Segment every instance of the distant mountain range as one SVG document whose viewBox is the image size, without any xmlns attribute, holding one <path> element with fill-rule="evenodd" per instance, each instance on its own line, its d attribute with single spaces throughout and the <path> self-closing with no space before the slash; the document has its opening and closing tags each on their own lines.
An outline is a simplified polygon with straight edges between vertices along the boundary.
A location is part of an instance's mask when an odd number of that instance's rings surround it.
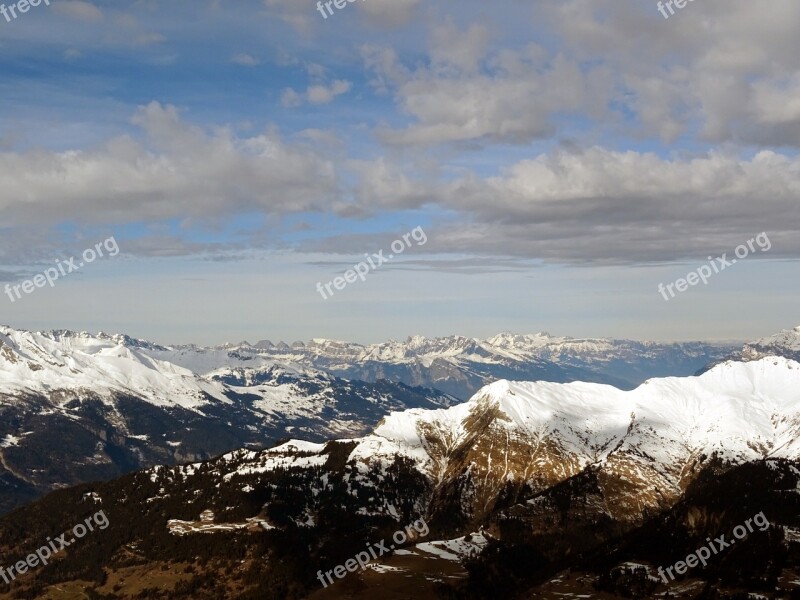
<svg viewBox="0 0 800 600">
<path fill-rule="evenodd" d="M 540 597 L 531 593 L 546 590 L 553 597 L 654 598 L 715 589 L 715 598 L 734 598 L 743 590 L 787 597 L 800 571 L 800 362 L 773 355 L 750 361 L 725 361 L 700 376 L 654 378 L 628 392 L 604 384 L 498 381 L 483 388 L 467 402 L 446 408 L 416 408 L 390 414 L 368 436 L 318 443 L 297 440 L 266 450 L 243 449 L 193 465 L 153 468 L 110 482 L 60 491 L 0 521 L 0 541 L 12 548 L 32 548 L 45 536 L 64 529 L 99 502 L 112 524 L 109 530 L 88 538 L 55 568 L 42 569 L 35 580 L 18 584 L 28 598 L 71 581 L 92 589 L 95 598 L 134 598 L 153 572 L 164 589 L 191 591 L 191 598 L 367 598 L 413 588 L 419 598 Z M 431 527 L 429 537 L 379 560 L 375 571 L 353 575 L 323 591 L 317 570 L 326 571 L 420 517 Z M 709 565 L 667 585 L 655 573 L 659 565 L 670 566 L 711 537 L 724 534 L 759 511 L 770 520 L 770 529 L 753 531 L 732 550 L 718 554 Z M 212 510 L 213 520 L 199 523 L 199 513 Z M 170 597 L 153 588 L 149 597 Z M 183 565 L 195 565 L 188 580 Z"/>
<path fill-rule="evenodd" d="M 607 383 L 623 389 L 632 389 L 648 378 L 692 374 L 706 365 L 729 355 L 737 349 L 729 345 L 717 345 L 698 342 L 680 343 L 662 343 L 607 339 L 580 339 L 552 336 L 546 333 L 522 335 L 503 333 L 484 340 L 459 336 L 432 338 L 414 335 L 403 342 L 393 341 L 367 345 L 321 339 L 289 344 L 282 342 L 275 344 L 268 340 L 209 348 L 190 346 L 161 347 L 136 340 L 148 355 L 186 368 L 198 373 L 206 373 L 221 367 L 281 362 L 322 370 L 344 378 L 374 382 L 383 379 L 408 385 L 435 388 L 463 400 L 468 399 L 482 386 L 500 379 L 527 381 L 538 380 L 560 382 L 581 381 Z"/>
</svg>

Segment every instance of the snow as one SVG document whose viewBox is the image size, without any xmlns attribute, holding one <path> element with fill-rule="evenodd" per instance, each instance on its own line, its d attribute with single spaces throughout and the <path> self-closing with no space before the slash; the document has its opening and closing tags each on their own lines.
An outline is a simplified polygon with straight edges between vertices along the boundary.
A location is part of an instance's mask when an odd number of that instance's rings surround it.
<svg viewBox="0 0 800 600">
<path fill-rule="evenodd" d="M 719 453 L 721 458 L 739 462 L 769 458 L 800 458 L 800 363 L 785 358 L 771 357 L 754 362 L 723 362 L 700 376 L 655 378 L 628 392 L 603 384 L 498 381 L 484 387 L 467 402 L 445 409 L 416 409 L 391 413 L 366 437 L 340 440 L 356 442 L 348 460 L 354 465 L 350 477 L 367 487 L 367 474 L 383 475 L 398 456 L 409 457 L 420 471 L 435 481 L 445 476 L 451 451 L 473 439 L 475 414 L 492 415 L 491 426 L 480 435 L 496 435 L 498 445 L 515 439 L 532 450 L 542 445 L 556 449 L 553 455 L 532 451 L 531 466 L 551 469 L 554 479 L 568 477 L 589 464 L 623 465 L 623 475 L 660 486 L 661 490 L 679 489 L 679 469 L 701 454 Z M 324 444 L 293 440 L 266 451 L 239 450 L 223 457 L 232 467 L 222 478 L 228 480 L 235 474 L 255 474 L 288 467 L 319 468 L 328 461 Z M 438 550 L 460 556 L 459 545 L 443 545 Z M 369 507 L 370 511 L 392 514 L 393 506 Z M 190 476 L 195 466 L 178 467 L 178 472 Z M 323 475 L 319 485 L 327 485 Z"/>
<path fill-rule="evenodd" d="M 407 570 L 397 567 L 395 567 L 383 564 L 374 563 L 370 563 L 366 567 L 380 574 L 391 572 L 404 572 Z"/>
<path fill-rule="evenodd" d="M 796 351 L 800 351 L 800 325 L 792 329 L 786 330 L 772 336 L 765 338 L 763 338 L 753 343 L 753 345 L 760 345 L 765 346 L 779 344 L 789 350 Z"/>
<path fill-rule="evenodd" d="M 163 408 L 180 407 L 201 414 L 211 405 L 234 405 L 234 398 L 259 396 L 246 407 L 266 424 L 281 419 L 305 419 L 317 416 L 329 403 L 334 391 L 334 378 L 324 372 L 284 360 L 279 362 L 258 354 L 254 348 L 227 348 L 207 349 L 192 347 L 167 348 L 124 336 L 53 331 L 48 333 L 23 331 L 0 326 L 0 387 L 4 404 L 31 395 L 51 398 L 51 405 L 37 408 L 42 414 L 62 413 L 69 416 L 71 411 L 65 406 L 73 400 L 80 402 L 97 398 L 113 410 L 120 395 L 129 395 Z M 249 383 L 256 377 L 264 384 L 235 386 L 226 384 L 227 376 Z M 297 381 L 312 383 L 320 391 L 309 394 Z M 330 423 L 343 432 L 352 430 L 352 422 Z"/>
<path fill-rule="evenodd" d="M 17 446 L 20 440 L 21 439 L 10 434 L 7 434 L 4 439 L 0 443 L 0 447 L 5 448 L 11 447 L 13 446 Z"/>
<path fill-rule="evenodd" d="M 96 394 L 109 403 L 115 394 L 129 394 L 143 398 L 158 406 L 179 406 L 195 411 L 209 402 L 208 396 L 221 402 L 230 403 L 220 384 L 208 382 L 192 372 L 176 365 L 147 356 L 140 349 L 125 346 L 126 339 L 122 336 L 112 336 L 53 332 L 49 334 L 20 331 L 0 326 L 0 387 L 9 395 L 26 393 L 47 394 L 55 390 L 69 390 L 81 395 Z"/>
<path fill-rule="evenodd" d="M 435 555 L 446 560 L 458 562 L 460 560 L 458 556 L 436 546 L 431 543 L 422 543 L 415 546 L 418 549 L 424 552 Z"/>
<path fill-rule="evenodd" d="M 290 468 L 294 467 L 305 468 L 316 466 L 323 466 L 327 461 L 328 455 L 300 456 L 275 454 L 274 456 L 265 456 L 258 464 L 244 464 L 235 471 L 226 474 L 223 478 L 226 481 L 230 480 L 234 475 L 246 475 L 262 473 L 272 471 L 278 468 Z"/>
<path fill-rule="evenodd" d="M 167 525 L 168 529 L 171 534 L 181 536 L 196 533 L 212 534 L 214 533 L 259 528 L 262 530 L 276 529 L 271 524 L 257 517 L 247 519 L 245 522 L 233 523 L 214 523 L 213 520 L 188 521 L 177 519 L 169 519 Z"/>
<path fill-rule="evenodd" d="M 322 443 L 314 443 L 301 440 L 291 440 L 281 445 L 273 448 L 268 451 L 270 453 L 279 453 L 292 451 L 295 452 L 306 452 L 321 453 L 326 444 Z"/>
<path fill-rule="evenodd" d="M 675 377 L 651 379 L 630 392 L 606 385 L 580 382 L 568 383 L 498 381 L 484 387 L 467 402 L 447 409 L 395 412 L 386 417 L 371 436 L 364 437 L 349 458 L 370 462 L 396 454 L 412 457 L 423 470 L 430 470 L 434 463 L 419 432 L 438 432 L 455 444 L 464 439 L 466 421 L 480 406 L 495 405 L 508 419 L 495 421 L 510 432 L 536 439 L 550 438 L 557 440 L 566 452 L 577 455 L 583 465 L 605 459 L 622 444 L 622 448 L 642 452 L 658 461 L 668 463 L 685 454 L 718 451 L 724 457 L 739 460 L 752 460 L 768 457 L 800 458 L 800 363 L 780 357 L 771 357 L 753 362 L 725 362 L 697 377 Z"/>
<path fill-rule="evenodd" d="M 477 555 L 489 544 L 486 536 L 482 531 L 458 538 L 447 540 L 440 540 L 421 543 L 415 545 L 412 550 L 396 550 L 395 554 L 416 555 L 422 552 L 436 556 L 442 559 L 454 562 L 460 562 L 467 558 Z"/>
</svg>

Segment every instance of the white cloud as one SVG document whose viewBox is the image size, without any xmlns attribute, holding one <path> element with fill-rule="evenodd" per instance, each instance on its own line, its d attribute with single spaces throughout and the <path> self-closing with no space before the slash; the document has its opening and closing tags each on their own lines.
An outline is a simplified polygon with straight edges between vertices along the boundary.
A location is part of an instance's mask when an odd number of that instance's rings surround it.
<svg viewBox="0 0 800 600">
<path fill-rule="evenodd" d="M 66 221 L 88 223 L 123 223 L 192 217 L 202 219 L 253 211 L 282 214 L 300 211 L 321 210 L 336 192 L 337 182 L 333 164 L 320 156 L 308 145 L 286 143 L 275 131 L 266 131 L 250 137 L 237 137 L 230 128 L 220 127 L 211 133 L 183 121 L 174 107 L 153 102 L 138 111 L 132 121 L 145 132 L 146 142 L 141 144 L 127 135 L 111 139 L 102 148 L 90 151 L 51 152 L 42 150 L 0 153 L 0 221 L 7 227 L 45 225 Z"/>
<path fill-rule="evenodd" d="M 485 58 L 489 41 L 489 32 L 486 26 L 482 24 L 473 24 L 464 31 L 460 31 L 450 20 L 444 24 L 433 28 L 430 53 L 433 65 L 444 70 L 453 69 L 459 72 L 476 72 L 480 67 L 481 61 Z"/>
<path fill-rule="evenodd" d="M 306 93 L 309 102 L 315 104 L 325 104 L 330 102 L 337 96 L 347 93 L 351 88 L 350 82 L 343 80 L 337 80 L 328 85 L 313 85 L 309 87 Z"/>
<path fill-rule="evenodd" d="M 577 0 L 542 4 L 542 14 L 564 47 L 579 61 L 602 61 L 618 74 L 619 87 L 614 101 L 634 112 L 639 135 L 659 135 L 668 142 L 683 134 L 713 143 L 731 142 L 767 145 L 800 145 L 800 121 L 794 107 L 800 63 L 800 38 L 796 34 L 796 25 L 800 20 L 800 4 L 791 0 L 775 0 L 767 11 L 758 3 L 726 0 L 707 0 L 690 4 L 676 17 L 665 20 L 648 7 L 633 7 L 613 0 L 598 0 L 588 3 Z M 774 110 L 779 105 L 789 106 L 787 110 Z"/>
<path fill-rule="evenodd" d="M 764 230 L 774 242 L 770 256 L 800 257 L 800 211 L 800 158 L 765 150 L 748 159 L 730 153 L 715 151 L 693 157 L 662 158 L 654 154 L 595 147 L 584 151 L 559 150 L 513 164 L 494 177 L 480 178 L 471 173 L 447 182 L 418 179 L 382 158 L 354 166 L 359 178 L 357 205 L 341 208 L 339 213 L 357 215 L 389 209 L 419 209 L 428 205 L 447 210 L 456 223 L 432 234 L 431 252 L 449 252 L 545 259 L 554 262 L 648 263 L 673 260 L 729 250 Z"/>
<path fill-rule="evenodd" d="M 98 22 L 103 20 L 103 13 L 98 7 L 91 3 L 83 0 L 63 0 L 54 3 L 53 7 L 55 11 L 63 15 L 76 19 L 91 22 Z"/>
<path fill-rule="evenodd" d="M 692 3 L 672 19 L 664 20 L 653 3 L 644 5 L 607 0 L 546 0 L 516 14 L 519 24 L 530 29 L 528 38 L 542 43 L 525 47 L 515 28 L 500 18 L 445 20 L 429 26 L 429 42 L 420 53 L 398 52 L 398 44 L 381 46 L 366 42 L 361 53 L 377 91 L 391 93 L 409 124 L 381 131 L 384 140 L 393 144 L 435 144 L 478 141 L 524 143 L 557 135 L 593 137 L 609 132 L 638 139 L 656 137 L 669 144 L 686 137 L 705 143 L 726 143 L 800 146 L 800 111 L 796 102 L 800 85 L 800 36 L 796 36 L 796 23 L 800 22 L 800 5 L 794 0 L 776 0 L 767 11 L 754 2 L 715 0 Z"/>
<path fill-rule="evenodd" d="M 260 61 L 252 55 L 245 53 L 235 54 L 231 59 L 231 62 L 242 66 L 256 66 L 260 64 Z"/>
<path fill-rule="evenodd" d="M 351 88 L 351 82 L 344 80 L 335 80 L 330 85 L 322 84 L 316 84 L 309 86 L 303 94 L 289 88 L 282 91 L 281 101 L 284 106 L 291 107 L 298 106 L 306 101 L 312 104 L 326 104 L 331 102 L 338 96 L 347 93 Z"/>
<path fill-rule="evenodd" d="M 517 52 L 506 52 L 493 58 L 491 66 L 481 71 L 477 68 L 481 52 L 478 48 L 457 57 L 438 49 L 435 55 L 436 62 L 411 71 L 396 63 L 392 54 L 368 48 L 364 52 L 368 64 L 375 70 L 381 85 L 393 88 L 398 105 L 415 120 L 407 128 L 381 131 L 382 138 L 392 144 L 432 144 L 478 140 L 522 142 L 553 135 L 556 131 L 554 121 L 557 115 L 582 115 L 587 113 L 595 117 L 609 116 L 605 106 L 611 95 L 610 73 L 599 67 L 586 70 L 578 63 L 559 54 L 546 64 L 539 64 L 539 53 L 533 47 Z M 474 43 L 479 47 L 485 43 L 485 35 L 478 30 L 473 30 Z"/>
<path fill-rule="evenodd" d="M 303 99 L 302 95 L 290 88 L 286 88 L 288 89 L 284 89 L 281 95 L 281 102 L 283 106 L 288 107 L 295 107 L 301 105 Z"/>
<path fill-rule="evenodd" d="M 287 0 L 263 0 L 264 5 L 267 9 L 268 13 L 275 16 L 291 26 L 300 33 L 306 35 L 310 32 L 312 26 L 311 16 L 316 15 L 321 20 L 318 13 L 314 12 L 312 5 L 302 2 Z"/>
</svg>

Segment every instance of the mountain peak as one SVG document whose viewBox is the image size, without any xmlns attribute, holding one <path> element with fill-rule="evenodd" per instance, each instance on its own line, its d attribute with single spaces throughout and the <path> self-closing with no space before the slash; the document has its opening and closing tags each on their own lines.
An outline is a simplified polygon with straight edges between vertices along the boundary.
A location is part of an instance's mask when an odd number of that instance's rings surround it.
<svg viewBox="0 0 800 600">
<path fill-rule="evenodd" d="M 541 440 L 543 436 L 565 453 L 564 462 L 583 466 L 603 460 L 615 452 L 629 452 L 634 456 L 649 456 L 669 465 L 675 458 L 714 452 L 738 460 L 757 460 L 766 456 L 800 458 L 800 394 L 800 363 L 781 357 L 770 357 L 752 362 L 725 361 L 699 376 L 652 378 L 629 392 L 608 385 L 582 382 L 562 383 L 499 380 L 481 388 L 469 401 L 446 409 L 432 410 L 412 410 L 388 415 L 373 434 L 389 440 L 392 446 L 433 469 L 438 460 L 427 453 L 442 443 L 452 448 L 476 435 L 496 430 L 498 438 Z"/>
<path fill-rule="evenodd" d="M 744 345 L 738 357 L 744 360 L 755 360 L 766 356 L 775 355 L 785 356 L 796 360 L 800 359 L 800 325 L 791 329 L 783 330 L 776 334 L 762 338 L 750 343 Z"/>
</svg>

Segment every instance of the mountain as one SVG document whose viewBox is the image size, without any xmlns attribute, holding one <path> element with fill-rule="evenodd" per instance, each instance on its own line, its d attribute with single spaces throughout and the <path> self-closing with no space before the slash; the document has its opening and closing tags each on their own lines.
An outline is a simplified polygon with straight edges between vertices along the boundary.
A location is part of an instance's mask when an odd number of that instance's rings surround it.
<svg viewBox="0 0 800 600">
<path fill-rule="evenodd" d="M 294 440 L 267 450 L 244 449 L 191 465 L 152 468 L 114 481 L 61 490 L 0 520 L 0 539 L 7 548 L 29 549 L 102 506 L 111 526 L 86 538 L 57 564 L 39 569 L 35 578 L 13 583 L 13 590 L 32 598 L 49 590 L 91 590 L 92 598 L 334 598 L 405 597 L 436 598 L 541 597 L 652 598 L 694 590 L 692 597 L 735 598 L 744 589 L 770 597 L 786 597 L 800 573 L 800 363 L 780 356 L 745 362 L 728 361 L 699 376 L 654 378 L 627 392 L 604 384 L 499 381 L 483 388 L 467 402 L 446 408 L 414 409 L 390 413 L 369 435 L 322 443 Z M 715 555 L 713 564 L 665 585 L 654 574 L 657 566 L 671 566 L 709 537 L 724 533 L 760 511 L 769 516 L 769 529 L 754 531 L 733 550 Z M 408 544 L 376 559 L 374 566 L 323 589 L 318 576 L 422 518 L 428 535 L 410 534 Z"/>
<path fill-rule="evenodd" d="M 413 335 L 404 342 L 392 341 L 364 346 L 358 344 L 321 339 L 289 344 L 264 340 L 252 345 L 245 343 L 214 348 L 187 346 L 147 349 L 149 355 L 201 373 L 226 366 L 243 366 L 273 361 L 285 361 L 325 371 L 344 378 L 375 382 L 382 379 L 436 389 L 465 400 L 484 385 L 500 379 L 553 381 L 558 382 L 583 381 L 611 384 L 622 389 L 631 389 L 650 377 L 690 375 L 707 364 L 729 355 L 736 348 L 729 346 L 716 346 L 699 342 L 666 344 L 606 339 L 579 339 L 552 336 L 546 333 L 523 335 L 504 333 L 485 340 L 456 336 L 433 338 Z"/>
<path fill-rule="evenodd" d="M 124 336 L 60 331 L 37 333 L 0 327 L 0 513 L 50 490 L 86 481 L 109 478 L 150 465 L 203 460 L 243 446 L 268 447 L 291 434 L 313 440 L 367 433 L 387 412 L 413 407 L 451 406 L 455 400 L 438 391 L 412 388 L 399 383 L 349 381 L 300 365 L 270 361 L 240 361 L 253 366 L 226 366 L 201 375 L 153 355 L 168 353 L 166 348 Z M 224 361 L 219 350 L 211 362 L 216 365 Z M 235 351 L 227 362 L 236 365 Z"/>
<path fill-rule="evenodd" d="M 745 345 L 736 358 L 743 360 L 758 360 L 766 356 L 781 356 L 795 360 L 800 360 L 800 325 L 792 329 L 784 330 L 777 334 L 754 341 Z"/>
<path fill-rule="evenodd" d="M 52 489 L 114 476 L 149 465 L 202 460 L 242 446 L 267 447 L 290 435 L 313 441 L 364 434 L 392 409 L 447 407 L 497 379 L 564 381 L 582 380 L 609 383 L 626 389 L 647 374 L 683 374 L 725 350 L 701 344 L 678 344 L 558 338 L 546 334 L 524 335 L 503 334 L 484 341 L 457 336 L 431 339 L 420 337 L 368 346 L 318 339 L 305 343 L 244 342 L 217 347 L 165 346 L 123 335 L 93 334 L 68 331 L 28 332 L 0 326 L 0 513 Z"/>
<path fill-rule="evenodd" d="M 771 356 L 779 356 L 800 362 L 800 325 L 791 329 L 783 330 L 776 334 L 759 339 L 745 344 L 740 348 L 733 351 L 723 358 L 713 361 L 696 373 L 701 374 L 719 363 L 730 360 L 743 362 L 759 360 Z"/>
</svg>

